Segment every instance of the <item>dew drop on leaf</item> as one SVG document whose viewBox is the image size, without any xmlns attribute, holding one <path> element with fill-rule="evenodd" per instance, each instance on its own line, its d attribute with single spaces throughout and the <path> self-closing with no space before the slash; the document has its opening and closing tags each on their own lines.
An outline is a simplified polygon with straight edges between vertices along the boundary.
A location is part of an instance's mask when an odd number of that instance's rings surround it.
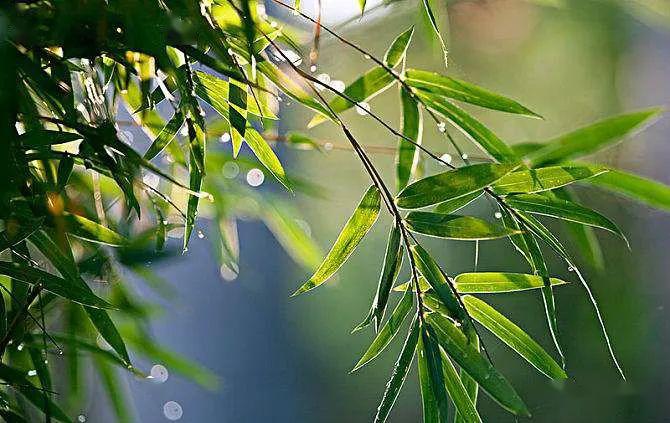
<svg viewBox="0 0 670 423">
<path fill-rule="evenodd" d="M 219 138 L 219 141 L 222 143 L 226 143 L 230 141 L 231 140 L 231 136 L 228 132 L 224 132 Z"/>
<path fill-rule="evenodd" d="M 343 92 L 345 90 L 346 86 L 344 82 L 340 80 L 332 80 L 330 84 L 331 88 L 339 92 Z"/>
<path fill-rule="evenodd" d="M 452 157 L 450 154 L 446 153 L 439 158 L 443 161 L 443 162 L 448 164 L 451 163 L 452 159 Z"/>
<path fill-rule="evenodd" d="M 439 132 L 443 133 L 446 132 L 446 124 L 443 122 L 439 122 L 437 126 Z"/>
<path fill-rule="evenodd" d="M 498 211 L 494 213 L 494 217 L 497 219 L 501 219 L 502 217 L 502 213 Z"/>
<path fill-rule="evenodd" d="M 364 116 L 368 114 L 370 110 L 370 106 L 369 103 L 365 102 L 359 102 L 356 106 L 356 112 L 360 115 Z"/>
</svg>

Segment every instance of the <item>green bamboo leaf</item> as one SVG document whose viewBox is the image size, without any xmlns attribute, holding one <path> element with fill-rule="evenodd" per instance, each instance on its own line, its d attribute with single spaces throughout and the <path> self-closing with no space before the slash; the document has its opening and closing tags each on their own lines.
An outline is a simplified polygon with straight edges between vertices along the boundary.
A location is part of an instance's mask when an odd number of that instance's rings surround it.
<svg viewBox="0 0 670 423">
<path fill-rule="evenodd" d="M 518 160 L 513 150 L 488 128 L 468 113 L 445 98 L 419 91 L 415 94 L 426 106 L 449 121 L 474 142 L 485 152 L 498 161 L 503 162 L 514 163 Z"/>
<path fill-rule="evenodd" d="M 576 158 L 589 154 L 611 145 L 622 138 L 649 125 L 649 124 L 662 113 L 662 108 L 652 108 L 608 118 L 555 138 L 544 143 L 543 147 L 527 156 L 530 165 L 534 167 L 551 164 Z"/>
<path fill-rule="evenodd" d="M 8 276 L 17 281 L 32 285 L 40 284 L 44 289 L 56 295 L 78 303 L 84 305 L 101 308 L 114 308 L 111 304 L 100 298 L 91 292 L 73 284 L 62 278 L 30 266 L 16 262 L 10 262 L 0 261 L 0 274 Z"/>
<path fill-rule="evenodd" d="M 449 239 L 466 240 L 489 240 L 509 236 L 517 232 L 504 227 L 475 217 L 437 213 L 431 212 L 415 211 L 408 214 L 405 220 L 409 229 L 414 232 L 430 236 Z"/>
<path fill-rule="evenodd" d="M 421 113 L 417 101 L 406 90 L 400 87 L 401 111 L 401 131 L 404 136 L 420 144 L 422 140 L 423 125 Z M 415 171 L 418 164 L 419 156 L 417 146 L 402 138 L 399 138 L 396 156 L 396 180 L 397 190 L 399 191 L 405 188 Z"/>
<path fill-rule="evenodd" d="M 26 372 L 8 366 L 0 362 L 0 379 L 8 383 L 39 410 L 57 420 L 63 422 L 73 422 L 57 404 L 50 399 L 49 395 L 45 395 L 41 388 L 34 385 L 25 377 Z"/>
<path fill-rule="evenodd" d="M 161 130 L 156 137 L 143 157 L 147 160 L 151 160 L 164 150 L 167 145 L 173 140 L 184 123 L 184 116 L 182 112 L 177 110 L 167 123 Z"/>
<path fill-rule="evenodd" d="M 505 200 L 508 205 L 516 209 L 528 212 L 557 218 L 573 222 L 596 227 L 609 231 L 619 236 L 627 242 L 626 238 L 618 227 L 611 220 L 597 212 L 570 201 L 536 194 L 519 194 L 508 196 Z"/>
<path fill-rule="evenodd" d="M 417 244 L 411 247 L 411 252 L 414 256 L 416 265 L 418 269 L 427 281 L 440 300 L 445 304 L 447 308 L 455 317 L 460 319 L 466 317 L 465 311 L 462 307 L 447 277 L 439 266 L 424 248 Z"/>
<path fill-rule="evenodd" d="M 445 386 L 448 393 L 455 406 L 458 416 L 464 421 L 470 423 L 481 423 L 482 421 L 464 385 L 451 360 L 442 352 L 441 354 L 442 358 Z"/>
<path fill-rule="evenodd" d="M 126 392 L 119 383 L 120 382 L 114 369 L 110 367 L 108 363 L 98 358 L 93 360 L 99 373 L 102 384 L 110 401 L 115 414 L 116 420 L 119 423 L 127 423 L 132 421 L 130 414 L 128 398 Z"/>
<path fill-rule="evenodd" d="M 362 239 L 367 233 L 376 221 L 379 214 L 381 203 L 381 197 L 379 189 L 372 185 L 367 191 L 335 242 L 333 246 L 321 264 L 312 277 L 294 292 L 292 296 L 311 290 L 325 282 L 337 271 L 353 252 Z"/>
<path fill-rule="evenodd" d="M 527 407 L 511 385 L 493 366 L 488 360 L 479 353 L 467 339 L 463 332 L 448 319 L 438 313 L 431 313 L 426 318 L 427 322 L 434 330 L 440 345 L 452 359 L 456 361 L 482 388 L 493 399 L 513 414 L 530 417 Z"/>
<path fill-rule="evenodd" d="M 463 167 L 424 178 L 409 185 L 398 194 L 396 201 L 399 207 L 407 209 L 421 208 L 446 201 L 459 198 L 483 189 L 502 178 L 516 168 L 516 165 L 506 164 L 490 164 L 477 164 Z"/>
<path fill-rule="evenodd" d="M 66 231 L 71 234 L 77 237 L 88 241 L 113 246 L 122 246 L 127 244 L 128 240 L 124 237 L 108 228 L 97 223 L 82 216 L 65 212 L 62 217 L 66 225 Z"/>
<path fill-rule="evenodd" d="M 386 248 L 384 261 L 378 284 L 377 291 L 372 306 L 368 315 L 364 321 L 355 328 L 353 332 L 357 331 L 365 327 L 374 320 L 375 324 L 375 332 L 377 332 L 384 316 L 391 288 L 396 279 L 402 263 L 401 235 L 399 226 L 394 224 L 390 231 Z"/>
<path fill-rule="evenodd" d="M 423 8 L 424 11 L 438 40 L 443 53 L 445 67 L 448 66 L 448 54 L 446 44 L 441 33 L 434 13 L 432 9 L 430 4 L 430 0 L 422 0 Z"/>
<path fill-rule="evenodd" d="M 548 377 L 554 379 L 563 379 L 567 377 L 566 373 L 561 367 L 544 349 L 519 327 L 484 301 L 472 296 L 466 295 L 462 299 L 468 312 L 472 318 L 481 324 L 525 359 L 531 364 Z"/>
<path fill-rule="evenodd" d="M 278 158 L 273 150 L 256 130 L 252 127 L 247 127 L 245 136 L 245 140 L 257 158 L 272 174 L 276 179 L 290 191 L 291 189 L 291 184 Z"/>
<path fill-rule="evenodd" d="M 231 103 L 228 98 L 230 87 L 229 82 L 203 72 L 197 71 L 194 74 L 194 81 L 196 94 L 202 99 L 209 104 L 220 114 L 225 117 L 228 117 L 230 105 L 236 108 L 238 112 L 242 111 L 237 104 Z M 266 102 L 247 101 L 245 110 L 254 115 L 260 117 L 276 120 L 278 118 Z"/>
<path fill-rule="evenodd" d="M 590 184 L 613 192 L 662 210 L 670 211 L 670 187 L 662 183 L 637 175 L 617 169 L 609 169 L 608 172 L 586 180 L 584 181 Z"/>
<path fill-rule="evenodd" d="M 411 27 L 399 35 L 391 44 L 385 53 L 383 61 L 388 67 L 393 68 L 402 62 L 405 56 L 414 31 L 414 26 Z"/>
<path fill-rule="evenodd" d="M 205 141 L 206 137 L 203 128 L 196 122 L 192 120 L 187 120 L 189 139 L 189 189 L 193 192 L 200 192 L 204 175 L 205 149 Z M 187 202 L 186 220 L 184 228 L 183 247 L 183 252 L 187 251 L 190 237 L 194 227 L 199 205 L 200 197 L 195 195 L 189 195 Z"/>
<path fill-rule="evenodd" d="M 387 70 L 380 66 L 372 69 L 368 71 L 351 83 L 347 85 L 343 92 L 344 96 L 338 96 L 329 102 L 330 108 L 336 113 L 340 113 L 353 108 L 356 104 L 369 100 L 389 88 L 396 80 Z M 312 128 L 326 121 L 326 116 L 320 115 L 315 115 L 308 124 L 308 128 Z"/>
<path fill-rule="evenodd" d="M 442 75 L 438 73 L 414 69 L 407 69 L 405 75 L 407 76 L 405 80 L 408 85 L 422 91 L 480 106 L 486 108 L 516 114 L 518 114 L 541 118 L 541 116 L 525 107 L 516 101 L 472 84 L 455 78 Z"/>
<path fill-rule="evenodd" d="M 435 212 L 439 213 L 448 214 L 455 212 L 466 206 L 478 198 L 482 195 L 483 191 L 476 191 L 461 197 L 443 202 L 438 204 L 435 208 Z"/>
<path fill-rule="evenodd" d="M 423 336 L 420 336 L 418 340 L 418 355 L 417 364 L 419 376 L 419 381 L 422 401 L 423 417 L 423 423 L 434 423 L 439 421 L 439 411 L 437 407 L 437 400 L 432 390 L 428 367 L 426 349 L 423 340 Z"/>
<path fill-rule="evenodd" d="M 70 132 L 42 129 L 33 129 L 20 135 L 18 140 L 24 147 L 31 148 L 35 148 L 66 143 L 82 139 L 83 137 L 79 134 Z"/>
<path fill-rule="evenodd" d="M 542 168 L 525 170 L 513 172 L 499 179 L 493 186 L 496 193 L 503 195 L 517 193 L 534 193 L 551 190 L 557 188 L 582 180 L 594 177 L 607 172 L 607 168 L 596 166 L 554 166 Z"/>
<path fill-rule="evenodd" d="M 472 403 L 476 408 L 479 390 L 479 386 L 475 380 L 469 376 L 465 370 L 461 369 L 460 372 L 460 377 L 463 385 Z M 469 341 L 476 350 L 479 351 L 480 344 L 477 332 L 473 326 L 472 326 L 466 330 L 466 335 Z M 456 411 L 454 418 L 454 423 L 465 423 L 468 421 Z"/>
<path fill-rule="evenodd" d="M 405 380 L 415 354 L 419 336 L 419 324 L 416 318 L 412 325 L 399 356 L 394 367 L 392 375 L 387 385 L 380 404 L 374 419 L 374 423 L 384 423 L 387 419 L 390 412 L 396 400 Z"/>
<path fill-rule="evenodd" d="M 542 276 L 517 273 L 489 272 L 478 272 L 476 273 L 463 273 L 456 276 L 454 280 L 456 288 L 459 293 L 473 293 L 477 294 L 488 293 L 502 293 L 522 291 L 542 288 L 546 285 Z M 551 285 L 562 285 L 568 283 L 560 279 L 554 278 L 549 279 Z"/>
<path fill-rule="evenodd" d="M 56 180 L 57 180 L 57 185 L 60 190 L 64 189 L 68 183 L 74 167 L 74 159 L 71 157 L 65 157 L 59 161 Z"/>
<path fill-rule="evenodd" d="M 411 290 L 407 290 L 394 310 L 386 323 L 379 332 L 371 344 L 358 362 L 350 372 L 354 372 L 378 356 L 389 344 L 398 332 L 404 320 L 412 308 L 413 302 L 413 294 Z"/>
<path fill-rule="evenodd" d="M 8 409 L 4 409 L 0 408 L 0 415 L 6 422 L 7 423 L 26 423 L 27 421 L 20 415 L 13 411 Z"/>
<path fill-rule="evenodd" d="M 435 402 L 439 417 L 435 422 L 444 423 L 448 421 L 448 400 L 446 388 L 444 381 L 442 356 L 435 331 L 430 325 L 422 327 L 421 336 L 424 348 L 420 353 L 424 353 L 426 357 L 427 373 L 429 383 Z"/>
</svg>

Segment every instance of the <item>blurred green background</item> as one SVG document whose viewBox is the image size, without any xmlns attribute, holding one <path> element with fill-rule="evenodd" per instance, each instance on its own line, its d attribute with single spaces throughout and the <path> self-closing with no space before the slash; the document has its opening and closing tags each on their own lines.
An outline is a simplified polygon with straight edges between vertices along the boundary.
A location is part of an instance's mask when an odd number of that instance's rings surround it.
<svg viewBox="0 0 670 423">
<path fill-rule="evenodd" d="M 175 377 L 159 387 L 128 379 L 139 422 L 165 421 L 160 408 L 166 400 L 178 400 L 184 409 L 183 421 L 365 422 L 372 419 L 400 346 L 397 342 L 378 359 L 352 376 L 348 372 L 372 339 L 371 330 L 350 335 L 350 330 L 365 316 L 377 282 L 388 226 L 387 216 L 370 233 L 336 278 L 308 295 L 289 300 L 288 296 L 308 275 L 294 265 L 260 224 L 244 223 L 240 226 L 241 250 L 240 276 L 233 282 L 222 281 L 207 242 L 195 242 L 185 258 L 156 269 L 180 290 L 179 301 L 153 326 L 158 340 L 208 366 L 223 379 L 220 392 L 207 392 Z M 449 32 L 449 73 L 512 97 L 546 117 L 541 121 L 470 109 L 507 142 L 539 141 L 621 111 L 670 103 L 670 1 L 564 1 L 559 7 L 518 0 L 440 2 L 440 25 Z M 632 251 L 614 237 L 600 233 L 606 264 L 602 271 L 584 267 L 629 380 L 622 382 L 611 362 L 584 290 L 576 283 L 557 290 L 559 328 L 566 355 L 569 380 L 557 385 L 542 376 L 507 348 L 484 334 L 484 340 L 495 362 L 523 396 L 537 422 L 667 422 L 670 409 L 664 398 L 670 393 L 670 330 L 667 280 L 670 216 L 591 188 L 579 191 L 586 204 L 614 219 L 629 237 Z M 294 152 L 281 150 L 288 172 L 308 178 L 323 187 L 323 198 L 294 197 L 318 244 L 327 250 L 369 183 L 356 157 L 348 150 Z M 381 56 L 391 39 L 414 23 L 418 31 L 408 54 L 407 65 L 443 72 L 442 57 L 414 0 L 374 9 L 362 19 L 340 24 L 343 20 L 356 14 L 356 0 L 324 0 L 326 21 L 336 26 L 341 34 Z M 667 159 L 670 155 L 670 119 L 666 117 L 634 138 L 599 155 L 598 160 L 670 183 Z M 536 291 L 488 299 L 552 352 L 540 296 Z M 370 61 L 323 35 L 318 72 L 347 83 L 371 66 Z M 425 244 L 451 275 L 474 270 L 474 242 L 430 241 Z M 524 263 L 506 240 L 481 242 L 479 270 L 525 271 Z M 367 117 L 350 110 L 344 116 L 364 145 L 394 147 L 398 140 Z M 397 422 L 420 421 L 421 405 L 414 371 L 405 385 L 390 420 Z M 372 109 L 397 127 L 399 103 L 395 86 L 370 102 Z M 311 116 L 301 107 L 284 103 L 280 130 L 303 129 Z M 458 156 L 433 127 L 427 124 L 423 141 L 434 151 Z M 482 415 L 492 422 L 515 420 L 482 394 Z M 336 147 L 345 143 L 336 127 L 325 123 L 309 133 L 315 137 L 332 142 Z M 393 155 L 379 152 L 372 157 L 393 187 Z M 576 278 L 556 259 L 550 269 L 555 276 L 576 282 Z M 494 210 L 484 201 L 469 206 L 472 213 L 491 216 Z M 471 157 L 481 154 L 459 139 Z M 426 162 L 426 173 L 439 171 L 437 166 Z M 299 22 L 296 17 L 283 15 L 289 22 Z"/>
</svg>

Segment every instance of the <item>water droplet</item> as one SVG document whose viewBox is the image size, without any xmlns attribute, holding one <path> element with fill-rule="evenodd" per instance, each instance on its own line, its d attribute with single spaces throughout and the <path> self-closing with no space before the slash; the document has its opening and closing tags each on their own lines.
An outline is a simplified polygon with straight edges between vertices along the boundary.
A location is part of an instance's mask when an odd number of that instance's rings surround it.
<svg viewBox="0 0 670 423">
<path fill-rule="evenodd" d="M 185 124 L 180 130 L 180 135 L 184 137 L 188 136 L 188 128 Z"/>
<path fill-rule="evenodd" d="M 231 139 L 231 135 L 227 132 L 226 132 L 220 136 L 219 140 L 221 143 L 225 143 L 230 142 Z"/>
<path fill-rule="evenodd" d="M 332 151 L 333 149 L 333 144 L 330 142 L 326 142 L 324 145 L 324 149 L 327 151 Z"/>
<path fill-rule="evenodd" d="M 121 34 L 123 31 L 121 27 L 117 27 L 116 30 L 117 33 Z"/>
<path fill-rule="evenodd" d="M 18 345 L 17 348 L 18 351 L 22 351 L 24 348 L 24 344 L 22 343 Z"/>
<path fill-rule="evenodd" d="M 366 59 L 371 59 L 371 56 L 369 54 L 365 54 L 364 57 Z"/>
<path fill-rule="evenodd" d="M 446 132 L 446 123 L 444 122 L 439 122 L 437 126 L 439 132 L 443 133 Z"/>
<path fill-rule="evenodd" d="M 316 78 L 317 80 L 325 85 L 328 85 L 331 81 L 331 80 L 330 76 L 326 73 L 320 73 Z"/>
<path fill-rule="evenodd" d="M 356 106 L 356 111 L 359 115 L 364 116 L 368 114 L 371 108 L 370 107 L 369 103 L 365 102 L 359 102 Z"/>
<path fill-rule="evenodd" d="M 239 167 L 237 163 L 233 162 L 225 162 L 222 168 L 222 172 L 223 176 L 227 178 L 232 179 L 238 176 L 239 174 Z"/>
<path fill-rule="evenodd" d="M 197 233 L 198 238 L 202 239 L 205 238 L 205 235 L 203 231 L 202 230 L 198 230 Z"/>
<path fill-rule="evenodd" d="M 99 334 L 98 333 L 96 340 L 97 345 L 102 349 L 108 351 L 112 349 L 112 348 L 108 342 Z"/>
<path fill-rule="evenodd" d="M 444 162 L 447 163 L 451 163 L 452 159 L 452 156 L 450 154 L 446 153 L 439 158 Z"/>
<path fill-rule="evenodd" d="M 44 364 L 48 364 L 48 360 L 46 358 L 44 361 Z"/>
<path fill-rule="evenodd" d="M 331 88 L 339 92 L 343 92 L 346 88 L 346 84 L 343 81 L 339 80 L 332 80 L 330 84 Z"/>
<path fill-rule="evenodd" d="M 163 412 L 166 418 L 173 421 L 180 420 L 183 415 L 183 410 L 180 404 L 174 401 L 169 401 L 164 404 L 163 408 Z"/>
<path fill-rule="evenodd" d="M 253 187 L 257 187 L 261 185 L 264 181 L 264 175 L 263 171 L 257 168 L 254 168 L 249 171 L 246 176 L 246 180 L 249 185 Z"/>
<path fill-rule="evenodd" d="M 574 270 L 575 269 L 571 266 L 569 266 L 567 270 L 570 272 L 573 272 Z"/>
<path fill-rule="evenodd" d="M 77 421 L 81 423 L 83 423 L 87 421 L 87 417 L 83 414 L 81 414 L 77 417 Z"/>
<path fill-rule="evenodd" d="M 144 183 L 152 188 L 156 189 L 158 186 L 160 182 L 160 177 L 157 175 L 153 173 L 148 173 L 143 177 L 143 181 Z"/>
<path fill-rule="evenodd" d="M 155 364 L 151 369 L 148 378 L 153 379 L 154 382 L 159 383 L 163 383 L 167 381 L 169 377 L 169 373 L 166 367 L 159 364 Z"/>
<path fill-rule="evenodd" d="M 501 219 L 502 217 L 502 213 L 498 211 L 497 210 L 494 214 L 494 217 L 497 219 Z"/>
<path fill-rule="evenodd" d="M 278 25 L 279 24 L 275 21 L 271 21 L 270 25 L 272 28 L 276 28 Z"/>
<path fill-rule="evenodd" d="M 37 375 L 37 371 L 35 370 L 30 370 L 27 372 L 27 376 L 32 377 Z"/>
<path fill-rule="evenodd" d="M 463 160 L 467 160 L 468 159 L 468 155 L 467 153 L 463 153 L 461 157 L 462 157 Z"/>
<path fill-rule="evenodd" d="M 220 265 L 220 274 L 223 280 L 228 281 L 228 282 L 232 281 L 236 279 L 238 275 L 235 271 L 231 269 L 227 266 L 226 265 L 222 265 L 221 267 Z"/>
</svg>

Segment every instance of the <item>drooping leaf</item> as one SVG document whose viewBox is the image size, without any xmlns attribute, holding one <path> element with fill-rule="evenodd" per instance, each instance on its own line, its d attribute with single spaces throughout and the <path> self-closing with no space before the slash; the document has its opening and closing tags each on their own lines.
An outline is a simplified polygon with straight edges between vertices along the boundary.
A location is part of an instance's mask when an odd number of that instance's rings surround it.
<svg viewBox="0 0 670 423">
<path fill-rule="evenodd" d="M 432 423 L 439 422 L 439 411 L 437 405 L 437 400 L 433 392 L 430 379 L 426 350 L 423 339 L 423 336 L 419 336 L 418 341 L 418 367 L 419 381 L 422 401 L 423 419 L 423 423 Z"/>
<path fill-rule="evenodd" d="M 421 208 L 446 201 L 456 199 L 481 190 L 502 178 L 514 169 L 517 165 L 501 164 L 474 164 L 424 178 L 409 185 L 398 194 L 396 201 L 399 207 L 407 209 Z"/>
<path fill-rule="evenodd" d="M 386 420 L 396 400 L 408 373 L 415 353 L 419 337 L 419 324 L 416 318 L 411 327 L 400 354 L 394 367 L 392 375 L 388 383 L 374 419 L 374 423 L 384 423 Z"/>
<path fill-rule="evenodd" d="M 511 207 L 528 212 L 557 218 L 573 222 L 596 227 L 609 231 L 617 235 L 626 241 L 626 238 L 618 227 L 611 220 L 597 212 L 570 201 L 537 194 L 520 194 L 508 196 L 505 200 Z"/>
<path fill-rule="evenodd" d="M 405 56 L 415 28 L 412 26 L 395 38 L 385 53 L 383 61 L 388 67 L 392 68 L 400 64 Z"/>
<path fill-rule="evenodd" d="M 66 231 L 71 234 L 82 239 L 93 242 L 113 246 L 122 246 L 128 243 L 126 238 L 110 229 L 83 216 L 72 214 L 66 212 L 62 217 L 66 226 Z"/>
<path fill-rule="evenodd" d="M 516 273 L 488 272 L 479 272 L 477 273 L 462 273 L 455 277 L 455 285 L 459 293 L 501 293 L 522 291 L 541 288 L 545 286 L 543 277 L 535 275 Z M 549 278 L 551 285 L 562 285 L 568 283 L 560 279 L 554 278 Z"/>
<path fill-rule="evenodd" d="M 453 324 L 450 320 L 438 313 L 430 313 L 426 319 L 431 328 L 434 328 L 439 344 L 453 360 L 454 360 L 481 386 L 483 390 L 504 408 L 514 414 L 529 417 L 530 413 L 522 400 L 508 381 L 494 368 L 492 364 L 471 345 L 461 330 Z"/>
<path fill-rule="evenodd" d="M 406 222 L 409 229 L 414 232 L 435 237 L 450 239 L 465 240 L 486 240 L 495 239 L 511 235 L 515 233 L 514 231 L 499 225 L 493 224 L 484 220 L 471 216 L 466 216 L 446 214 L 430 212 L 415 211 L 408 214 L 406 218 Z"/>
<path fill-rule="evenodd" d="M 442 352 L 442 364 L 446 389 L 455 406 L 456 411 L 461 419 L 466 422 L 482 423 L 482 421 L 477 410 L 464 386 L 462 381 L 453 364 L 446 355 Z"/>
<path fill-rule="evenodd" d="M 472 403 L 476 409 L 479 390 L 479 386 L 475 380 L 467 374 L 466 370 L 460 369 L 460 378 L 465 389 Z M 480 342 L 477 332 L 474 327 L 466 328 L 466 335 L 471 345 L 479 352 Z M 467 422 L 467 419 L 456 411 L 454 418 L 454 423 L 463 423 Z"/>
<path fill-rule="evenodd" d="M 423 8 L 425 14 L 429 21 L 439 43 L 442 50 L 445 67 L 448 66 L 448 54 L 446 44 L 440 31 L 435 15 L 433 11 L 429 0 L 422 0 Z"/>
<path fill-rule="evenodd" d="M 420 144 L 422 140 L 423 125 L 421 113 L 417 102 L 406 90 L 400 87 L 401 111 L 401 129 L 402 135 Z M 400 191 L 406 187 L 417 167 L 419 156 L 417 147 L 405 139 L 399 138 L 396 156 L 396 182 L 397 190 Z"/>
<path fill-rule="evenodd" d="M 548 141 L 538 150 L 529 154 L 527 158 L 531 166 L 540 166 L 573 159 L 592 153 L 606 147 L 637 130 L 641 129 L 643 125 L 648 125 L 650 121 L 658 116 L 663 109 L 653 108 L 608 118 L 563 135 Z"/>
<path fill-rule="evenodd" d="M 480 323 L 545 375 L 553 379 L 563 379 L 567 377 L 566 373 L 561 367 L 544 349 L 519 327 L 481 299 L 468 295 L 462 298 L 466 308 L 472 318 Z"/>
<path fill-rule="evenodd" d="M 381 203 L 381 197 L 379 189 L 372 185 L 367 191 L 351 217 L 348 221 L 327 255 L 312 277 L 294 292 L 292 296 L 311 290 L 328 280 L 341 266 L 353 252 L 356 247 L 375 222 L 379 214 Z"/>
<path fill-rule="evenodd" d="M 53 145 L 61 144 L 77 140 L 82 139 L 81 135 L 76 133 L 63 131 L 40 129 L 35 129 L 24 133 L 19 136 L 19 142 L 28 148 L 36 148 Z"/>
<path fill-rule="evenodd" d="M 376 333 L 378 331 L 384 316 L 391 288 L 396 279 L 402 263 L 401 235 L 399 226 L 394 224 L 391 229 L 389 235 L 383 264 L 379 280 L 376 294 L 374 298 L 372 306 L 369 313 L 362 323 L 357 326 L 354 331 L 360 330 L 365 327 L 374 320 Z"/>
<path fill-rule="evenodd" d="M 411 309 L 413 304 L 413 294 L 411 290 L 407 290 L 394 310 L 386 323 L 379 332 L 369 347 L 358 362 L 350 372 L 354 372 L 378 356 L 389 344 L 398 332 L 404 320 Z"/>
<path fill-rule="evenodd" d="M 423 346 L 423 352 L 425 356 L 427 367 L 427 374 L 429 383 L 439 416 L 439 419 L 433 420 L 440 423 L 446 423 L 448 420 L 448 400 L 446 388 L 444 380 L 442 355 L 440 349 L 434 329 L 430 326 L 426 325 L 420 329 Z"/>
<path fill-rule="evenodd" d="M 591 166 L 554 166 L 543 168 L 515 171 L 499 179 L 493 186 L 495 192 L 502 195 L 518 193 L 534 193 L 551 190 L 557 188 L 582 180 L 590 178 L 606 173 L 608 171 L 605 167 Z"/>
<path fill-rule="evenodd" d="M 505 112 L 530 116 L 535 117 L 542 117 L 525 107 L 516 101 L 472 84 L 455 78 L 442 75 L 438 73 L 414 69 L 406 69 L 406 81 L 408 85 L 419 90 L 476 105 L 486 108 Z"/>
<path fill-rule="evenodd" d="M 252 128 L 247 128 L 245 140 L 255 155 L 259 160 L 272 174 L 272 175 L 288 189 L 291 190 L 291 185 L 278 158 L 273 150 L 256 130 Z"/>
<path fill-rule="evenodd" d="M 466 316 L 465 311 L 458 300 L 457 295 L 452 288 L 450 283 L 447 279 L 447 277 L 439 266 L 425 249 L 419 245 L 413 245 L 411 249 L 417 267 L 438 297 L 446 306 L 449 311 L 457 318 L 461 319 Z"/>
<path fill-rule="evenodd" d="M 438 114 L 448 120 L 469 138 L 473 141 L 486 153 L 498 161 L 504 163 L 516 163 L 518 160 L 512 149 L 488 128 L 464 110 L 452 103 L 446 98 L 422 92 L 417 92 L 416 95 L 424 104 Z"/>
<path fill-rule="evenodd" d="M 167 145 L 172 141 L 184 123 L 184 116 L 178 109 L 164 127 L 160 131 L 144 155 L 145 160 L 151 160 L 164 150 Z"/>
</svg>

